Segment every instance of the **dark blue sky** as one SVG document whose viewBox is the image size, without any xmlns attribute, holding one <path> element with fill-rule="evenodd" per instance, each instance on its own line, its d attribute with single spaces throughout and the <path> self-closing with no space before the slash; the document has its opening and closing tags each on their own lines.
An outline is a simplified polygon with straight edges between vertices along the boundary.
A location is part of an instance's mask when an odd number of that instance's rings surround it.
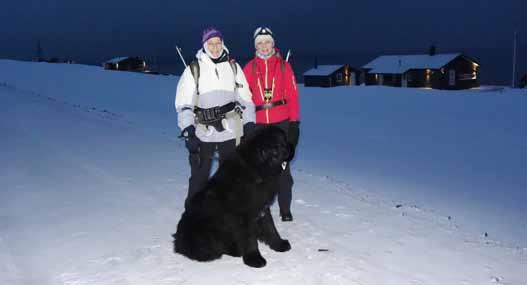
<svg viewBox="0 0 527 285">
<path fill-rule="evenodd" d="M 174 57 L 173 45 L 177 42 L 189 56 L 200 46 L 201 29 L 213 25 L 223 30 L 227 44 L 238 58 L 245 58 L 253 51 L 252 33 L 259 24 L 269 26 L 275 33 L 278 46 L 295 51 L 297 55 L 328 54 L 357 54 L 353 59 L 360 65 L 371 59 L 371 54 L 425 52 L 430 44 L 435 44 L 439 51 L 464 51 L 477 57 L 483 57 L 480 61 L 498 61 L 491 56 L 499 57 L 503 61 L 511 62 L 512 36 L 514 26 L 520 30 L 520 47 L 527 47 L 527 20 L 523 20 L 527 14 L 527 0 L 450 0 L 438 1 L 406 0 L 348 1 L 280 0 L 253 1 L 233 0 L 229 1 L 109 0 L 74 1 L 68 0 L 20 0 L 3 3 L 0 12 L 0 33 L 2 37 L 0 48 L 0 58 L 32 58 L 37 40 L 41 40 L 46 56 L 66 57 L 86 62 L 96 62 L 118 55 L 130 55 Z"/>
</svg>

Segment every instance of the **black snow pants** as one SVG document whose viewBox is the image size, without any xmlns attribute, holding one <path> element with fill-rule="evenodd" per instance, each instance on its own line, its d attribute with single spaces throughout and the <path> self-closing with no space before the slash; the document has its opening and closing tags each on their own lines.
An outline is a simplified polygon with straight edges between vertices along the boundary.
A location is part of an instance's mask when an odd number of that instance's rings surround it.
<svg viewBox="0 0 527 285">
<path fill-rule="evenodd" d="M 236 142 L 234 139 L 222 142 L 201 142 L 199 153 L 195 154 L 189 154 L 189 160 L 191 171 L 191 175 L 189 179 L 189 187 L 187 197 L 185 201 L 185 206 L 187 206 L 193 196 L 205 187 L 210 176 L 214 154 L 217 150 L 219 158 L 219 166 L 236 148 Z"/>
<path fill-rule="evenodd" d="M 285 170 L 282 174 L 279 181 L 278 204 L 279 204 L 280 214 L 284 213 L 285 214 L 291 212 L 292 192 L 292 188 L 294 183 L 293 178 L 291 174 L 290 167 L 290 163 L 288 163 Z M 285 120 L 287 121 L 282 121 L 277 123 L 267 124 L 257 124 L 256 129 L 265 127 L 266 126 L 275 126 L 279 127 L 283 130 L 288 134 L 289 125 L 289 121 Z"/>
</svg>

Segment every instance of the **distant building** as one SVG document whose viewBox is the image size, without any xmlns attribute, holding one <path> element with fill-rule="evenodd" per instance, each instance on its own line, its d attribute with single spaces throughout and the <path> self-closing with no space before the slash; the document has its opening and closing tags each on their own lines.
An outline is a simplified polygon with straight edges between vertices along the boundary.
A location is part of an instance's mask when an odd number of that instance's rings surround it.
<svg viewBox="0 0 527 285">
<path fill-rule="evenodd" d="M 134 71 L 139 72 L 143 72 L 148 69 L 147 68 L 146 61 L 143 60 L 138 57 L 119 57 L 107 61 L 103 63 L 103 67 L 106 69 L 111 70 Z"/>
<path fill-rule="evenodd" d="M 478 79 L 478 74 L 479 64 L 467 56 L 461 53 L 435 54 L 435 48 L 431 49 L 429 54 L 415 55 L 392 55 L 380 56 L 362 67 L 363 69 L 366 85 L 383 85 L 401 87 L 421 87 L 439 89 L 465 89 L 479 86 Z"/>
<path fill-rule="evenodd" d="M 67 59 L 60 59 L 56 57 L 45 59 L 40 61 L 42 62 L 53 63 L 61 63 L 74 64 L 77 63 L 73 60 Z"/>
<path fill-rule="evenodd" d="M 527 88 L 527 74 L 526 74 L 520 79 L 519 86 L 521 88 Z"/>
<path fill-rule="evenodd" d="M 304 80 L 304 85 L 308 87 L 330 87 L 346 85 L 358 85 L 358 77 L 360 74 L 360 70 L 354 69 L 345 64 L 342 65 L 315 65 L 315 67 L 307 71 L 303 74 Z"/>
<path fill-rule="evenodd" d="M 54 57 L 44 60 L 45 62 L 50 63 L 62 63 L 64 62 L 59 59 L 60 58 L 55 57 Z"/>
</svg>

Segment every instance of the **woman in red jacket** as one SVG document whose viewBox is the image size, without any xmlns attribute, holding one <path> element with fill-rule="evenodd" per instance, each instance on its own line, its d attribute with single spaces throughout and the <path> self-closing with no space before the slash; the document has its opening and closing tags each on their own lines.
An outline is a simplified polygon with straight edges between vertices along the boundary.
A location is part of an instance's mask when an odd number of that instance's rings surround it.
<svg viewBox="0 0 527 285">
<path fill-rule="evenodd" d="M 297 88 L 293 71 L 290 64 L 283 59 L 275 45 L 272 32 L 269 28 L 261 27 L 254 32 L 254 41 L 256 50 L 254 58 L 247 63 L 244 68 L 244 72 L 252 94 L 252 98 L 255 105 L 257 128 L 266 125 L 275 125 L 281 127 L 288 135 L 288 142 L 290 143 L 293 155 L 299 139 L 299 105 Z M 292 221 L 291 206 L 293 179 L 288 165 L 281 180 L 278 200 L 282 221 Z"/>
</svg>

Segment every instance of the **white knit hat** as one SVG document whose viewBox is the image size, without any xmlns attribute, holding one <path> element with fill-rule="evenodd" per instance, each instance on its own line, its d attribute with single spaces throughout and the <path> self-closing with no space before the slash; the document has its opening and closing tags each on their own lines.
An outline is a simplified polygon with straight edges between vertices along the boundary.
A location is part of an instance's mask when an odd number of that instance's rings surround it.
<svg viewBox="0 0 527 285">
<path fill-rule="evenodd" d="M 274 40 L 272 31 L 269 28 L 265 27 L 258 27 L 255 31 L 253 37 L 254 37 L 254 41 L 255 47 L 257 43 L 266 40 L 268 40 L 272 42 L 274 47 Z"/>
</svg>

